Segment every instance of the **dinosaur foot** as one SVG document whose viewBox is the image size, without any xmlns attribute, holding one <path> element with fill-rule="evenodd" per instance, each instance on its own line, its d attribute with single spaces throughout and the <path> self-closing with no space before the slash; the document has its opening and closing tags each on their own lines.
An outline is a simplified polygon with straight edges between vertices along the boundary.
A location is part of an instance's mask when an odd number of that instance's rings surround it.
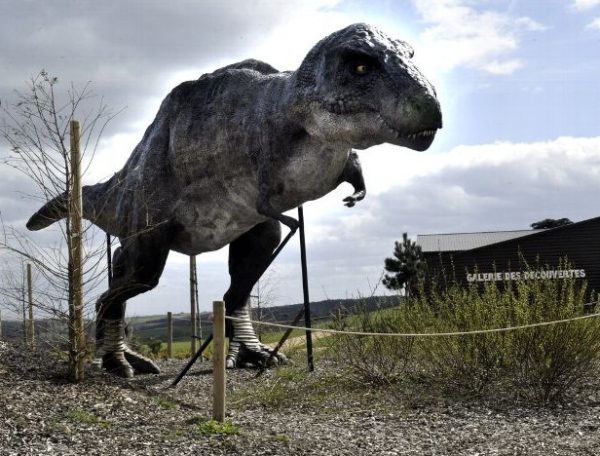
<svg viewBox="0 0 600 456">
<path fill-rule="evenodd" d="M 226 361 L 226 367 L 229 369 L 237 367 L 250 368 L 255 368 L 274 367 L 280 365 L 284 365 L 288 363 L 287 357 L 281 353 L 277 353 L 275 356 L 271 356 L 273 350 L 268 346 L 261 344 L 256 347 L 248 347 L 242 344 L 237 352 L 238 353 L 228 353 Z"/>
<path fill-rule="evenodd" d="M 159 374 L 160 370 L 153 361 L 146 357 L 132 350 L 128 347 L 125 347 L 124 354 L 126 359 L 130 364 L 133 368 L 136 373 L 141 374 Z"/>
<path fill-rule="evenodd" d="M 131 378 L 134 376 L 134 372 L 133 368 L 125 358 L 123 351 L 118 351 L 114 352 L 109 352 L 104 354 L 102 358 L 102 368 L 111 374 L 120 377 L 127 378 Z"/>
<path fill-rule="evenodd" d="M 102 358 L 102 367 L 110 373 L 117 376 L 125 378 L 132 378 L 136 374 L 158 374 L 160 371 L 153 361 L 126 347 L 125 350 L 105 353 Z"/>
</svg>

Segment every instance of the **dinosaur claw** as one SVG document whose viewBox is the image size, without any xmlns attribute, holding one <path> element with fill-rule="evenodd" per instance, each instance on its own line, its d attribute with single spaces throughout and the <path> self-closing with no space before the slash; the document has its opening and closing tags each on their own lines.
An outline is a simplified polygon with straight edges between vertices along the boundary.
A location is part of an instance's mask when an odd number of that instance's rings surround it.
<svg viewBox="0 0 600 456">
<path fill-rule="evenodd" d="M 343 199 L 345 206 L 349 207 L 353 207 L 356 203 L 357 202 L 362 200 L 365 196 L 365 191 L 358 191 L 352 195 L 347 197 Z"/>
<path fill-rule="evenodd" d="M 126 360 L 124 356 L 123 352 L 112 352 L 104 355 L 102 361 L 102 367 L 108 372 L 113 375 L 124 378 L 132 378 L 134 375 L 134 370 L 130 364 Z"/>
<path fill-rule="evenodd" d="M 124 353 L 125 358 L 129 363 L 136 373 L 149 374 L 159 374 L 160 370 L 153 361 L 130 349 L 126 346 Z"/>
<path fill-rule="evenodd" d="M 294 232 L 298 229 L 299 225 L 299 221 L 291 217 L 283 215 L 281 215 L 281 217 L 280 221 L 285 225 L 293 232 Z"/>
</svg>

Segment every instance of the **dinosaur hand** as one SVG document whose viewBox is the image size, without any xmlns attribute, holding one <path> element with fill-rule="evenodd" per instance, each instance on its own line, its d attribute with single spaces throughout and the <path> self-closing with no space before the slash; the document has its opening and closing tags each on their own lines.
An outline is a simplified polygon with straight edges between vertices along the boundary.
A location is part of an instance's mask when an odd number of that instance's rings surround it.
<svg viewBox="0 0 600 456">
<path fill-rule="evenodd" d="M 361 190 L 356 192 L 350 196 L 347 197 L 343 199 L 345 206 L 349 207 L 353 207 L 356 203 L 356 202 L 360 201 L 364 198 L 366 194 L 366 190 Z"/>
<path fill-rule="evenodd" d="M 278 218 L 279 221 L 288 227 L 293 232 L 294 232 L 298 229 L 299 225 L 299 221 L 291 217 L 281 214 L 280 214 Z"/>
</svg>

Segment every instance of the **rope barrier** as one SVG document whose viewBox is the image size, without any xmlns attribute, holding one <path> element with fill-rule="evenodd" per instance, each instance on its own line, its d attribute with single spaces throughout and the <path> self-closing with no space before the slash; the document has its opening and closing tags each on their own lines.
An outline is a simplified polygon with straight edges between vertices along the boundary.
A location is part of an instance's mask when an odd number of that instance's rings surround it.
<svg viewBox="0 0 600 456">
<path fill-rule="evenodd" d="M 311 328 L 259 321 L 250 320 L 251 324 L 275 327 L 285 329 L 296 329 L 304 331 L 318 332 L 336 334 L 362 336 L 402 337 L 434 337 L 457 336 L 471 335 L 491 333 L 497 333 L 539 327 L 548 326 L 599 317 L 600 313 L 596 313 L 587 315 L 558 320 L 520 325 L 508 327 L 466 331 L 430 333 L 384 333 L 353 331 L 347 331 L 324 328 Z M 235 321 L 247 321 L 236 317 L 226 316 L 225 319 Z"/>
</svg>

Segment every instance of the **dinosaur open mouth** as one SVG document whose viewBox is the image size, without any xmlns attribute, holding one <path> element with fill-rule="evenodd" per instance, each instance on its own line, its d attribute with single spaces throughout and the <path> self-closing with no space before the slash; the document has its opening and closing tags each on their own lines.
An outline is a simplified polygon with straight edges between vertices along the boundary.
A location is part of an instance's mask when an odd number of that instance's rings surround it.
<svg viewBox="0 0 600 456">
<path fill-rule="evenodd" d="M 389 142 L 393 144 L 410 148 L 419 151 L 424 151 L 430 146 L 433 141 L 437 131 L 438 127 L 428 127 L 420 130 L 412 131 L 404 131 L 396 129 L 388 122 L 382 118 L 382 119 L 387 130 L 391 133 Z"/>
<path fill-rule="evenodd" d="M 419 138 L 430 137 L 434 136 L 435 135 L 437 130 L 426 130 L 418 131 L 418 132 L 406 135 L 404 136 L 410 139 L 415 140 Z M 403 136 L 399 134 L 398 134 L 398 136 Z"/>
<path fill-rule="evenodd" d="M 396 142 L 392 143 L 409 148 L 418 151 L 423 151 L 429 148 L 433 141 L 437 130 L 435 129 L 427 129 L 408 134 L 398 134 Z"/>
</svg>

